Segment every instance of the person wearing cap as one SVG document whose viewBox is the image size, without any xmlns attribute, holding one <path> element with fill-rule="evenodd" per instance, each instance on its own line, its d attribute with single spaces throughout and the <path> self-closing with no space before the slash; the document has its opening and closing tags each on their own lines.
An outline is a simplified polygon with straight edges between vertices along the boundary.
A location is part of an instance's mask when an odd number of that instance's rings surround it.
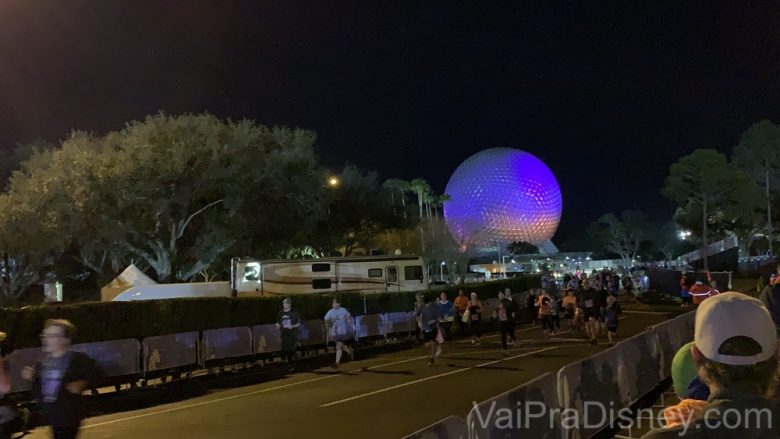
<svg viewBox="0 0 780 439">
<path fill-rule="evenodd" d="M 341 307 L 339 299 L 333 299 L 332 305 L 332 309 L 327 312 L 323 319 L 328 327 L 328 335 L 335 343 L 336 358 L 333 367 L 338 369 L 342 357 L 342 353 L 347 353 L 354 360 L 354 353 L 346 343 L 354 337 L 354 331 L 350 331 L 350 325 L 352 317 L 348 310 Z"/>
<path fill-rule="evenodd" d="M 700 380 L 692 353 L 694 342 L 690 342 L 678 350 L 672 361 L 671 372 L 674 391 L 680 400 L 680 403 L 664 408 L 663 415 L 666 427 L 674 427 L 682 424 L 688 419 L 695 419 L 707 405 L 707 400 L 710 394 L 709 387 Z"/>
<path fill-rule="evenodd" d="M 291 299 L 286 297 L 283 301 L 283 309 L 277 313 L 276 326 L 280 330 L 281 342 L 281 349 L 282 357 L 286 362 L 289 370 L 294 371 L 293 362 L 297 341 L 298 329 L 300 325 L 300 317 L 298 313 L 291 308 Z"/>
<path fill-rule="evenodd" d="M 696 311 L 694 345 L 690 350 L 699 376 L 711 392 L 706 405 L 695 418 L 682 419 L 678 426 L 651 431 L 643 439 L 684 438 L 777 438 L 780 431 L 780 415 L 774 395 L 778 365 L 778 343 L 774 324 L 768 311 L 759 300 L 740 293 L 728 292 L 710 298 L 702 303 Z"/>
</svg>

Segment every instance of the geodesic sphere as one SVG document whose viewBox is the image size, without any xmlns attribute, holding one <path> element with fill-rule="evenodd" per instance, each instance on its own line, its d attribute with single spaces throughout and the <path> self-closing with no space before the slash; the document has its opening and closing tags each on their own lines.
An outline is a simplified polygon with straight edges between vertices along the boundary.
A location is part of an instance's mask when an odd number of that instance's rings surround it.
<svg viewBox="0 0 780 439">
<path fill-rule="evenodd" d="M 451 199 L 444 203 L 444 214 L 447 226 L 458 244 L 489 245 L 500 241 L 506 244 L 517 240 L 537 245 L 553 237 L 559 224 L 562 210 L 562 197 L 556 178 L 545 164 L 532 154 L 514 148 L 492 148 L 480 152 L 466 159 L 451 176 L 445 191 Z"/>
</svg>

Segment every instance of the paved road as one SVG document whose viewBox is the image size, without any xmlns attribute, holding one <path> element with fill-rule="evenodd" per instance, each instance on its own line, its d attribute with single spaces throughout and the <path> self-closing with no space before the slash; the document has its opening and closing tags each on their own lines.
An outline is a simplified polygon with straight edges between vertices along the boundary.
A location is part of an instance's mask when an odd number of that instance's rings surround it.
<svg viewBox="0 0 780 439">
<path fill-rule="evenodd" d="M 342 438 L 349 437 L 399 438 L 453 414 L 465 416 L 474 401 L 482 401 L 580 358 L 585 357 L 605 347 L 592 348 L 581 338 L 562 337 L 550 340 L 545 339 L 538 328 L 522 327 L 518 333 L 520 345 L 503 356 L 496 336 L 484 337 L 481 347 L 460 341 L 447 350 L 436 366 L 427 367 L 424 347 L 414 348 L 345 363 L 339 371 L 321 368 L 254 385 L 211 392 L 204 396 L 145 409 L 111 414 L 88 419 L 80 437 L 84 439 L 106 438 L 125 439 L 217 438 L 298 437 Z M 650 325 L 666 319 L 664 314 L 633 314 L 625 314 L 621 322 L 621 335 L 628 336 L 640 332 Z M 47 438 L 47 430 L 39 427 L 29 438 Z"/>
</svg>

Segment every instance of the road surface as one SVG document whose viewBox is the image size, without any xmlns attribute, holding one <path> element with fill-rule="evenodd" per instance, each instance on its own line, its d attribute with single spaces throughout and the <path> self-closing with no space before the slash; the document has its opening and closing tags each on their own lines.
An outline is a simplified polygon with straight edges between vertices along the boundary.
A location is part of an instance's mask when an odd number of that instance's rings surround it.
<svg viewBox="0 0 780 439">
<path fill-rule="evenodd" d="M 497 335 L 485 336 L 481 345 L 474 345 L 467 341 L 454 343 L 432 368 L 427 366 L 426 348 L 421 347 L 402 350 L 344 363 L 338 371 L 325 367 L 298 373 L 253 385 L 214 391 L 199 397 L 139 410 L 120 412 L 86 419 L 80 438 L 85 439 L 109 438 L 120 439 L 222 438 L 299 437 L 341 438 L 350 437 L 398 438 L 416 431 L 449 415 L 466 416 L 474 401 L 482 401 L 578 359 L 586 357 L 606 347 L 604 341 L 596 348 L 589 346 L 586 340 L 565 335 L 551 340 L 544 337 L 539 328 L 523 326 L 518 331 L 519 346 L 503 356 Z M 669 316 L 659 313 L 633 313 L 622 316 L 620 334 L 625 337 L 641 332 L 648 326 L 665 320 Z M 42 426 L 26 437 L 34 439 L 48 437 L 48 429 Z"/>
</svg>

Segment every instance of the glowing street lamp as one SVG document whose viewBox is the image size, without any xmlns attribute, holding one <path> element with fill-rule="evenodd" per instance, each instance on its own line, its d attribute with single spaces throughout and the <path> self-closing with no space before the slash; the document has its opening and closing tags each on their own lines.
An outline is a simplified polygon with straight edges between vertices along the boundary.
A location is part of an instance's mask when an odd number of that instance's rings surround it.
<svg viewBox="0 0 780 439">
<path fill-rule="evenodd" d="M 339 180 L 337 177 L 333 176 L 332 176 L 328 178 L 328 186 L 331 187 L 337 187 L 339 184 Z"/>
</svg>

